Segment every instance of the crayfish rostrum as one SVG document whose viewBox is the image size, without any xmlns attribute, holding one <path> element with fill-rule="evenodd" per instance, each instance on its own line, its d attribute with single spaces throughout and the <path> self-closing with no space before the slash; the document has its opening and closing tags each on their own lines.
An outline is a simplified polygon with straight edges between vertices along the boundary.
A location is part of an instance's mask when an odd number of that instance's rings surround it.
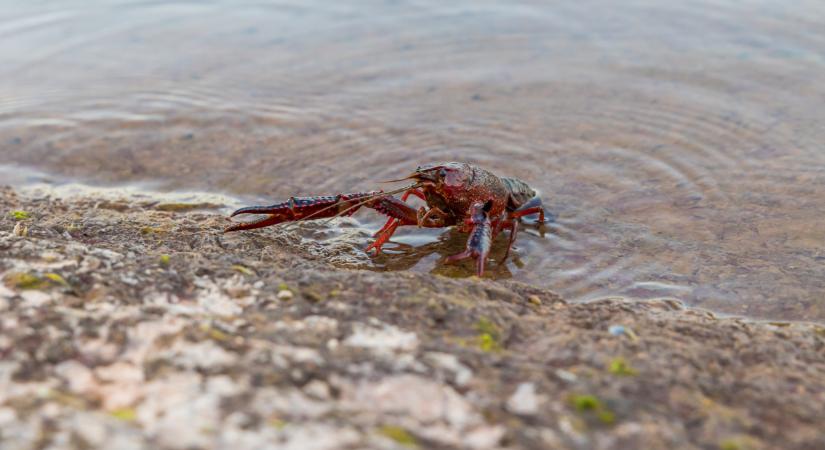
<svg viewBox="0 0 825 450">
<path fill-rule="evenodd" d="M 371 208 L 389 217 L 386 223 L 375 235 L 375 240 L 364 251 L 375 250 L 377 255 L 399 226 L 416 225 L 420 227 L 436 228 L 454 226 L 470 234 L 465 251 L 447 258 L 451 262 L 471 257 L 477 259 L 477 275 L 482 276 L 493 238 L 504 229 L 509 230 L 509 243 L 502 263 L 506 259 L 516 237 L 520 217 L 538 213 L 538 223 L 544 223 L 545 215 L 540 196 L 524 182 L 514 178 L 499 177 L 488 171 L 467 163 L 450 162 L 420 166 L 409 176 L 396 181 L 412 180 L 413 184 L 389 192 L 375 191 L 311 197 L 292 197 L 284 202 L 268 206 L 254 206 L 237 209 L 231 216 L 243 214 L 266 214 L 270 216 L 257 221 L 236 223 L 226 228 L 225 232 L 258 228 L 287 222 L 352 215 L 361 207 Z M 426 202 L 426 207 L 414 208 L 405 202 L 412 194 Z M 400 199 L 392 196 L 403 192 Z"/>
</svg>

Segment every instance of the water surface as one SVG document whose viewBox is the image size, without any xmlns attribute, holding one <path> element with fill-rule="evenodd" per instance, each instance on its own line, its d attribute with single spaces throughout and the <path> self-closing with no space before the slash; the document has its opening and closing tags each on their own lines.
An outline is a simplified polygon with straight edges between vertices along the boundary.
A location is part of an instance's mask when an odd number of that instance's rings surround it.
<svg viewBox="0 0 825 450">
<path fill-rule="evenodd" d="M 376 181 L 404 175 L 421 163 L 442 160 L 471 161 L 502 175 L 518 176 L 540 190 L 557 223 L 521 234 L 513 260 L 490 273 L 554 289 L 569 298 L 584 300 L 617 295 L 637 298 L 672 297 L 721 312 L 776 319 L 825 320 L 825 1 L 782 2 L 773 0 L 660 2 L 651 0 L 544 2 L 519 1 L 247 2 L 220 0 L 206 2 L 86 1 L 0 1 L 0 161 L 98 183 L 153 182 L 164 190 L 223 192 L 258 202 L 287 197 L 375 189 Z M 440 260 L 464 246 L 459 233 L 411 230 L 400 233 L 392 254 L 372 261 L 374 267 L 469 276 L 471 266 L 443 267 Z M 373 213 L 360 213 L 365 228 L 377 229 L 382 219 Z"/>
</svg>

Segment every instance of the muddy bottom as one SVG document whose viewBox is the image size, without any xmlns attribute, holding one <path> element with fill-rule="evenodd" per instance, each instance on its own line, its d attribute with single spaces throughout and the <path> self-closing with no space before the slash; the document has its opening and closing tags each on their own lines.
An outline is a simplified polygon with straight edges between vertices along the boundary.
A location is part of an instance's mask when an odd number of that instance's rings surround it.
<svg viewBox="0 0 825 450">
<path fill-rule="evenodd" d="M 310 229 L 270 229 L 254 234 L 221 234 L 226 219 L 203 204 L 156 202 L 139 196 L 51 198 L 21 194 L 4 187 L 0 197 L 0 448 L 205 449 L 209 448 L 380 449 L 426 448 L 509 449 L 577 448 L 619 449 L 630 448 L 814 449 L 825 446 L 821 428 L 825 398 L 825 330 L 819 325 L 757 322 L 716 316 L 671 300 L 630 301 L 617 298 L 571 304 L 552 292 L 517 282 L 471 278 L 455 279 L 430 274 L 339 269 L 329 264 L 331 246 L 317 244 L 311 253 L 296 245 Z"/>
</svg>

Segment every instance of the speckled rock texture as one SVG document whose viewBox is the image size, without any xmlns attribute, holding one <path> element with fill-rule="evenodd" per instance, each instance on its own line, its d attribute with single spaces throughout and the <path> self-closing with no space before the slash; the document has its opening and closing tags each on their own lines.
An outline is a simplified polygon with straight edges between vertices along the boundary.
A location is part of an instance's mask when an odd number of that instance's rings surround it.
<svg viewBox="0 0 825 450">
<path fill-rule="evenodd" d="M 323 248 L 303 249 L 288 230 L 276 228 L 241 234 L 221 234 L 225 218 L 214 210 L 171 208 L 129 198 L 113 203 L 83 197 L 70 200 L 27 198 L 6 187 L 0 194 L 0 449 L 398 449 L 421 448 L 472 449 L 689 449 L 825 449 L 825 328 L 819 325 L 755 322 L 689 309 L 672 300 L 641 302 L 612 299 L 584 304 L 569 303 L 550 292 L 515 283 L 398 272 L 373 272 L 340 268 L 325 261 Z"/>
</svg>

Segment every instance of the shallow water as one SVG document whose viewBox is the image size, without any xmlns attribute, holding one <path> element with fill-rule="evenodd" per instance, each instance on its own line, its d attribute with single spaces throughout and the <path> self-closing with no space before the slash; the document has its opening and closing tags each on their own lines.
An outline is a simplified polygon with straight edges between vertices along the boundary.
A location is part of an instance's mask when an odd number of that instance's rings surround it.
<svg viewBox="0 0 825 450">
<path fill-rule="evenodd" d="M 229 2 L 82 1 L 0 2 L 0 163 L 37 167 L 65 177 L 101 183 L 151 182 L 165 190 L 212 191 L 263 203 L 294 195 L 326 194 L 384 187 L 375 181 L 404 175 L 421 163 L 443 160 L 471 161 L 502 175 L 517 176 L 539 189 L 557 221 L 545 229 L 522 232 L 512 261 L 490 273 L 555 289 L 569 298 L 585 300 L 618 295 L 634 298 L 671 297 L 722 312 L 776 319 L 825 320 L 825 18 L 825 1 L 688 1 L 460 2 Z M 412 230 L 399 233 L 395 253 L 371 261 L 373 267 L 469 276 L 471 266 L 445 267 L 439 261 L 463 246 L 463 235 Z M 365 227 L 378 228 L 382 219 L 373 213 L 358 213 Z"/>
</svg>

